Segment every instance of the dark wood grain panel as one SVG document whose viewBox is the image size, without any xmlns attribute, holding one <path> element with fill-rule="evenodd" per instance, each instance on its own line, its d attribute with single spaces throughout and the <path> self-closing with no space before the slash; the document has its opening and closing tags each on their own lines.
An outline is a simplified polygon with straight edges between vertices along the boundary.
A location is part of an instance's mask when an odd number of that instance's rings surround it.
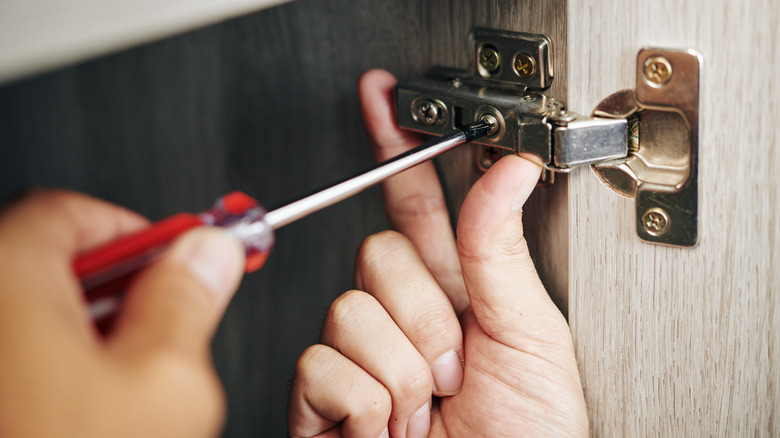
<svg viewBox="0 0 780 438">
<path fill-rule="evenodd" d="M 121 204 L 156 219 L 180 210 L 196 211 L 208 206 L 216 196 L 236 188 L 255 195 L 268 207 L 367 166 L 372 160 L 360 117 L 355 81 L 366 68 L 383 67 L 404 78 L 421 75 L 434 64 L 466 66 L 468 53 L 466 32 L 475 25 L 545 33 L 553 39 L 556 52 L 554 96 L 565 98 L 565 3 L 561 1 L 447 1 L 303 0 L 119 54 L 0 88 L 0 198 L 4 200 L 31 183 L 71 187 Z M 386 227 L 379 191 L 375 189 L 279 231 L 277 248 L 263 271 L 246 277 L 214 340 L 215 361 L 227 391 L 230 407 L 225 436 L 284 436 L 287 392 L 295 361 L 304 348 L 315 341 L 329 302 L 352 286 L 352 257 L 363 238 Z M 565 183 L 535 194 L 525 212 L 527 236 L 546 283 L 560 298 L 566 295 L 568 244 Z M 455 211 L 476 175 L 469 147 L 444 158 L 439 165 Z"/>
</svg>

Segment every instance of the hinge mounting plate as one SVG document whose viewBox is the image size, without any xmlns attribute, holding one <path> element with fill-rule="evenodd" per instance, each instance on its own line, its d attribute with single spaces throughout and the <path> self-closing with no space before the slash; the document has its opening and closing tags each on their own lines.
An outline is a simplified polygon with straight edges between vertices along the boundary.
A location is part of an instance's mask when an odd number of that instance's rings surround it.
<svg viewBox="0 0 780 438">
<path fill-rule="evenodd" d="M 643 48 L 638 54 L 636 62 L 636 89 L 617 92 L 601 102 L 593 112 L 594 116 L 627 119 L 631 128 L 629 138 L 629 155 L 623 158 L 594 164 L 593 168 L 603 183 L 615 191 L 636 200 L 636 231 L 641 239 L 650 242 L 678 246 L 694 246 L 698 240 L 698 153 L 699 99 L 701 57 L 697 52 L 690 50 Z"/>
<path fill-rule="evenodd" d="M 648 242 L 680 246 L 693 246 L 697 240 L 697 171 L 700 56 L 693 51 L 642 49 L 637 60 L 637 89 L 617 93 L 604 100 L 589 117 L 566 111 L 564 103 L 542 93 L 550 86 L 553 78 L 550 40 L 544 35 L 477 28 L 469 33 L 473 56 L 468 69 L 434 68 L 426 77 L 401 83 L 396 86 L 396 103 L 398 123 L 401 127 L 432 135 L 443 135 L 456 128 L 462 128 L 486 115 L 494 116 L 500 125 L 497 133 L 476 142 L 490 148 L 493 152 L 477 154 L 477 164 L 482 170 L 489 166 L 491 158 L 509 152 L 534 155 L 544 166 L 549 181 L 552 172 L 568 172 L 575 166 L 591 165 L 603 183 L 618 193 L 636 198 L 636 229 L 640 238 Z"/>
</svg>

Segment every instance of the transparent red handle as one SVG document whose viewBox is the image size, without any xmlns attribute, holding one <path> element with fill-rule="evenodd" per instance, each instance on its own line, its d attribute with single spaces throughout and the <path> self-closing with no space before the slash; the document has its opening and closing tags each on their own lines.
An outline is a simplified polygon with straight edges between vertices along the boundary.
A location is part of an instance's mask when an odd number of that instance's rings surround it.
<svg viewBox="0 0 780 438">
<path fill-rule="evenodd" d="M 195 227 L 206 225 L 225 228 L 242 241 L 246 250 L 245 272 L 252 272 L 261 268 L 265 263 L 274 243 L 273 231 L 264 221 L 265 212 L 254 199 L 241 192 L 233 192 L 217 200 L 213 208 L 200 214 L 180 213 L 158 222 L 147 228 L 136 233 L 116 240 L 77 257 L 73 263 L 74 272 L 81 281 L 87 298 L 91 305 L 94 317 L 113 314 L 121 300 L 121 294 L 136 273 L 153 262 L 165 248 L 173 242 L 178 236 Z"/>
</svg>

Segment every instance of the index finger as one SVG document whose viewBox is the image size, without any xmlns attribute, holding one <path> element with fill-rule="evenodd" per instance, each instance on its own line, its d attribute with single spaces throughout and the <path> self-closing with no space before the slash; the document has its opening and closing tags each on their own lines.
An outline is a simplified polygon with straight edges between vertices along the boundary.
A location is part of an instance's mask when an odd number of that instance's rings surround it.
<svg viewBox="0 0 780 438">
<path fill-rule="evenodd" d="M 392 228 L 407 236 L 417 249 L 421 257 L 450 299 L 456 312 L 460 313 L 469 304 L 462 277 L 454 236 L 441 186 L 433 164 L 429 161 L 389 179 L 383 185 L 385 209 Z M 363 109 L 363 115 L 377 162 L 389 159 L 419 145 L 421 141 L 419 136 L 400 130 L 395 123 L 393 97 L 393 88 L 397 82 L 391 74 L 383 70 L 370 70 L 364 74 L 359 83 L 359 92 Z"/>
</svg>

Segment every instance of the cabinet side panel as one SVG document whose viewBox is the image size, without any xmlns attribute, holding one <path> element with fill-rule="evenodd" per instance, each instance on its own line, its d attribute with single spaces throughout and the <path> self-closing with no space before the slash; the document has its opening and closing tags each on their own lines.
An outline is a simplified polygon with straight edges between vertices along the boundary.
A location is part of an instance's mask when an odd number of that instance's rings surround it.
<svg viewBox="0 0 780 438">
<path fill-rule="evenodd" d="M 639 242 L 634 229 L 634 203 L 602 186 L 590 171 L 578 171 L 570 177 L 571 288 L 569 314 L 594 436 L 778 436 L 778 379 L 780 375 L 780 318 L 777 311 L 780 286 L 778 250 L 780 191 L 777 115 L 780 92 L 777 82 L 780 11 L 772 1 L 627 1 L 623 2 L 571 0 L 568 7 L 569 107 L 585 112 L 614 91 L 635 87 L 635 58 L 642 46 L 695 48 L 704 58 L 701 94 L 700 153 L 700 243 L 695 249 L 665 247 Z"/>
</svg>

